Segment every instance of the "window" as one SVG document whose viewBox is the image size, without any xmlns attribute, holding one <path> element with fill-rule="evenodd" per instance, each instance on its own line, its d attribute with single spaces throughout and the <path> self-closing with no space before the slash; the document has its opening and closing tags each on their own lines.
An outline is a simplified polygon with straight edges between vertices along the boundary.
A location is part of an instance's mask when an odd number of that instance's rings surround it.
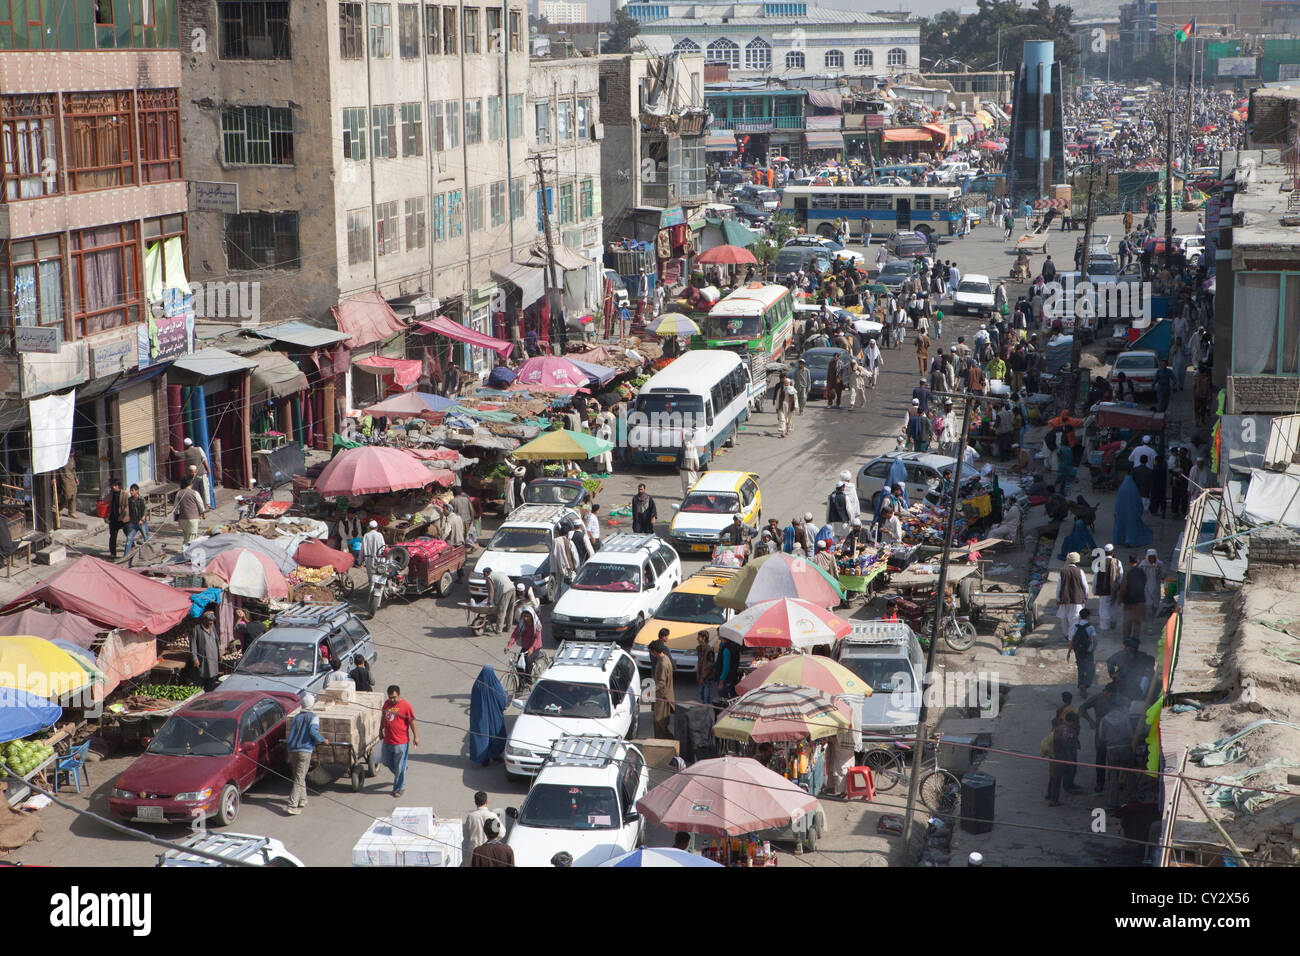
<svg viewBox="0 0 1300 956">
<path fill-rule="evenodd" d="M 371 237 L 370 214 L 369 208 L 347 211 L 348 265 L 357 265 L 369 262 L 371 257 Z"/>
<path fill-rule="evenodd" d="M 506 221 L 506 183 L 505 180 L 491 184 L 489 192 L 490 216 L 490 222 L 493 227 L 503 225 Z"/>
<path fill-rule="evenodd" d="M 57 109 L 57 98 L 52 94 L 8 96 L 0 98 L 0 116 L 3 122 L 4 188 L 4 201 L 58 194 L 60 190 Z"/>
<path fill-rule="evenodd" d="M 433 197 L 432 208 L 432 221 L 433 241 L 437 243 L 445 241 L 447 237 L 447 221 L 446 202 L 447 198 L 445 194 L 438 194 Z"/>
<path fill-rule="evenodd" d="M 553 188 L 548 188 L 544 191 L 539 188 L 536 192 L 538 215 L 537 213 L 538 227 L 539 232 L 545 234 L 547 226 L 544 214 L 554 214 L 553 192 Z"/>
<path fill-rule="evenodd" d="M 449 236 L 454 239 L 463 236 L 464 228 L 464 210 L 461 190 L 452 190 L 448 195 L 448 222 Z"/>
<path fill-rule="evenodd" d="M 801 51 L 792 51 L 786 53 L 785 62 L 786 69 L 805 69 L 805 54 Z"/>
<path fill-rule="evenodd" d="M 342 111 L 343 121 L 343 158 L 349 160 L 364 160 L 366 156 L 366 138 L 367 134 L 366 109 L 362 108 L 346 108 Z"/>
<path fill-rule="evenodd" d="M 395 118 L 396 112 L 393 105 L 371 107 L 372 146 L 374 158 L 397 158 L 397 142 Z"/>
<path fill-rule="evenodd" d="M 580 201 L 579 212 L 580 218 L 584 220 L 592 218 L 594 214 L 594 184 L 592 179 L 584 179 L 581 184 L 580 193 Z"/>
<path fill-rule="evenodd" d="M 905 50 L 901 48 L 892 48 L 887 55 L 887 64 L 890 66 L 902 66 L 907 65 L 907 54 Z"/>
<path fill-rule="evenodd" d="M 700 50 L 699 44 L 688 38 L 684 38 L 676 43 L 673 48 L 675 52 L 684 53 L 698 53 Z"/>
<path fill-rule="evenodd" d="M 450 100 L 445 103 L 445 132 L 446 148 L 455 150 L 460 144 L 460 104 L 458 100 Z"/>
<path fill-rule="evenodd" d="M 842 51 L 838 50 L 829 50 L 825 52 L 824 63 L 825 67 L 829 69 L 844 67 L 844 56 Z"/>
<path fill-rule="evenodd" d="M 745 70 L 766 70 L 770 69 L 772 61 L 770 45 L 760 37 L 756 37 L 745 46 Z"/>
<path fill-rule="evenodd" d="M 255 212 L 227 215 L 226 244 L 228 267 L 233 270 L 244 269 L 276 269 L 295 270 L 299 268 L 299 218 L 297 212 L 266 213 Z"/>
<path fill-rule="evenodd" d="M 510 138 L 518 138 L 524 135 L 524 94 L 514 94 L 509 96 L 508 103 L 508 130 Z"/>
<path fill-rule="evenodd" d="M 398 206 L 396 201 L 375 204 L 375 230 L 376 252 L 377 257 L 395 254 L 400 252 L 400 241 L 398 231 Z"/>
<path fill-rule="evenodd" d="M 739 69 L 741 63 L 739 46 L 731 40 L 724 38 L 720 38 L 708 44 L 706 51 L 706 63 L 722 63 L 733 69 Z"/>
<path fill-rule="evenodd" d="M 467 146 L 482 143 L 481 101 L 475 98 L 465 100 L 465 121 L 464 126 L 465 130 L 464 141 Z"/>
<path fill-rule="evenodd" d="M 463 52 L 467 55 L 480 53 L 478 30 L 479 31 L 479 8 L 466 7 L 463 12 L 464 30 Z"/>
<path fill-rule="evenodd" d="M 442 152 L 445 148 L 445 142 L 443 120 L 443 105 L 441 101 L 429 102 L 429 114 L 430 148 L 432 152 Z"/>
<path fill-rule="evenodd" d="M 517 220 L 525 217 L 526 213 L 525 207 L 526 187 L 524 177 L 515 177 L 510 184 L 510 212 L 511 218 Z"/>
<path fill-rule="evenodd" d="M 222 115 L 222 125 L 225 162 L 229 164 L 258 165 L 287 165 L 293 163 L 293 142 L 292 115 L 290 109 L 253 106 L 228 108 Z"/>
<path fill-rule="evenodd" d="M 62 238 L 58 234 L 38 238 L 10 241 L 4 244 L 0 257 L 0 320 L 5 326 L 51 326 L 60 327 L 64 326 Z"/>
<path fill-rule="evenodd" d="M 458 52 L 457 43 L 457 8 L 452 6 L 443 7 L 443 53 L 452 56 Z"/>
<path fill-rule="evenodd" d="M 420 8 L 418 4 L 411 3 L 398 5 L 399 25 L 399 54 L 402 59 L 409 59 L 418 58 L 420 54 Z"/>
<path fill-rule="evenodd" d="M 225 59 L 290 59 L 289 23 L 289 2 L 254 2 L 250 0 L 222 0 L 218 4 L 220 35 L 220 58 Z"/>
<path fill-rule="evenodd" d="M 561 225 L 569 224 L 574 221 L 574 183 L 565 183 L 560 186 L 559 193 L 559 221 Z"/>
<path fill-rule="evenodd" d="M 1295 319 L 1300 307 L 1300 273 L 1239 272 L 1236 276 L 1236 289 L 1232 335 L 1232 374 L 1237 375 L 1296 375 L 1300 358 L 1300 326 Z"/>
<path fill-rule="evenodd" d="M 182 178 L 179 121 L 179 91 L 175 89 L 163 90 L 141 90 L 138 94 L 138 116 L 140 145 L 141 181 L 145 183 L 178 180 Z M 292 157 L 292 137 L 290 133 L 289 148 Z"/>
<path fill-rule="evenodd" d="M 549 102 L 535 103 L 535 141 L 538 146 L 551 144 L 550 121 L 550 107 Z"/>
<path fill-rule="evenodd" d="M 70 284 L 75 335 L 79 338 L 141 320 L 140 265 L 138 259 L 138 225 L 132 222 L 71 231 L 70 236 Z"/>
<path fill-rule="evenodd" d="M 420 103 L 405 103 L 400 106 L 401 114 L 403 149 L 403 156 L 423 156 L 423 148 L 422 111 Z"/>
<path fill-rule="evenodd" d="M 425 48 L 426 56 L 435 56 L 442 53 L 441 40 L 441 7 L 433 5 L 425 5 L 424 10 Z"/>
<path fill-rule="evenodd" d="M 598 82 L 598 99 L 601 104 L 607 104 L 609 101 L 608 76 L 601 76 Z"/>
<path fill-rule="evenodd" d="M 872 51 L 864 48 L 856 50 L 854 54 L 854 65 L 860 67 L 869 67 L 874 65 L 874 57 Z"/>
<path fill-rule="evenodd" d="M 566 99 L 560 99 L 557 104 L 556 117 L 557 115 L 556 129 L 558 142 L 570 142 L 574 139 L 573 116 L 574 108 L 572 103 Z"/>
<path fill-rule="evenodd" d="M 407 250 L 423 249 L 426 245 L 426 217 L 424 196 L 405 200 L 405 224 L 406 244 Z"/>
<path fill-rule="evenodd" d="M 592 115 L 591 110 L 591 102 L 589 98 L 584 97 L 577 99 L 576 125 L 577 139 L 582 140 L 588 140 L 592 135 L 591 124 Z"/>
<path fill-rule="evenodd" d="M 502 97 L 497 96 L 487 98 L 489 140 L 495 142 L 504 138 Z"/>
<path fill-rule="evenodd" d="M 469 229 L 471 235 L 484 230 L 485 218 L 485 189 L 482 185 L 468 189 L 467 194 Z"/>
<path fill-rule="evenodd" d="M 509 16 L 509 46 L 510 52 L 522 52 L 521 39 L 521 26 L 522 16 L 519 11 L 510 11 Z"/>
<path fill-rule="evenodd" d="M 389 4 L 370 3 L 368 7 L 369 19 L 369 35 L 370 57 L 375 58 L 387 58 L 392 56 L 392 39 L 391 8 Z"/>
<path fill-rule="evenodd" d="M 132 92 L 64 93 L 63 105 L 65 120 L 65 162 L 69 191 L 76 192 L 135 184 L 135 154 L 132 127 Z"/>
<path fill-rule="evenodd" d="M 493 53 L 502 52 L 504 39 L 502 35 L 502 9 L 488 6 L 485 10 L 485 32 L 487 53 Z"/>
<path fill-rule="evenodd" d="M 144 294 L 147 301 L 160 299 L 163 291 L 169 288 L 188 290 L 189 284 L 185 274 L 186 217 L 180 213 L 168 216 L 146 219 L 143 223 L 143 236 Z"/>
<path fill-rule="evenodd" d="M 341 3 L 339 17 L 340 45 L 340 58 L 347 60 L 363 59 L 364 54 L 363 4 L 359 3 Z"/>
</svg>

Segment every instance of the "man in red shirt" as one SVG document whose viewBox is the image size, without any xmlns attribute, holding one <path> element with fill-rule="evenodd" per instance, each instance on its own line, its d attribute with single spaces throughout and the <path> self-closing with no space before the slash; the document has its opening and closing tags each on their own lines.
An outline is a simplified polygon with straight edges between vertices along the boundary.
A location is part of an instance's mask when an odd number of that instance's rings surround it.
<svg viewBox="0 0 1300 956">
<path fill-rule="evenodd" d="M 419 746 L 418 733 L 415 716 L 411 705 L 403 699 L 398 685 L 390 685 L 387 689 L 387 700 L 383 708 L 381 718 L 381 732 L 384 746 L 383 751 L 384 765 L 394 773 L 393 797 L 400 797 L 404 794 L 407 758 L 410 746 Z"/>
</svg>

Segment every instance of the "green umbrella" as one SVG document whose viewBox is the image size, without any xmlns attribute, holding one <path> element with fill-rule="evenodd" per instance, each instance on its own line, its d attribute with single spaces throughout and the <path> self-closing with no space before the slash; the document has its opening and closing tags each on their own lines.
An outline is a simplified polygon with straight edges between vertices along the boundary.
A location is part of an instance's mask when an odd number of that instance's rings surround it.
<svg viewBox="0 0 1300 956">
<path fill-rule="evenodd" d="M 515 450 L 513 457 L 517 459 L 550 460 L 582 460 L 594 458 L 611 451 L 614 447 L 611 442 L 583 433 L 562 429 L 546 433 Z"/>
<path fill-rule="evenodd" d="M 838 582 L 815 564 L 790 554 L 778 553 L 759 558 L 751 562 L 716 593 L 714 600 L 718 606 L 739 610 L 743 610 L 761 602 L 785 597 L 802 599 L 820 607 L 828 608 L 836 606 L 844 596 Z"/>
</svg>

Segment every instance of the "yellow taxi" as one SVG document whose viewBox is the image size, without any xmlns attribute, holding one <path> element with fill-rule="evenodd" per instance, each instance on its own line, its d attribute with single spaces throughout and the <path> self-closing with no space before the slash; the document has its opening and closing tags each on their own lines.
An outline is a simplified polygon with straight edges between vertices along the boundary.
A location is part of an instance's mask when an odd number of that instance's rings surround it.
<svg viewBox="0 0 1300 956">
<path fill-rule="evenodd" d="M 690 489 L 681 503 L 672 505 L 677 510 L 668 530 L 669 543 L 682 552 L 711 553 L 713 546 L 718 543 L 721 532 L 732 524 L 734 515 L 739 514 L 744 524 L 756 531 L 761 520 L 762 506 L 757 474 L 738 471 L 711 471 L 705 473 Z"/>
<path fill-rule="evenodd" d="M 648 669 L 651 665 L 648 647 L 656 639 L 661 628 L 670 631 L 666 641 L 675 671 L 695 672 L 697 636 L 702 629 L 710 633 L 711 644 L 716 648 L 718 627 L 732 615 L 733 611 L 717 606 L 713 598 L 723 586 L 739 573 L 739 569 L 708 566 L 688 577 L 667 596 L 656 611 L 655 617 L 645 623 L 634 639 L 631 654 L 640 667 Z"/>
</svg>

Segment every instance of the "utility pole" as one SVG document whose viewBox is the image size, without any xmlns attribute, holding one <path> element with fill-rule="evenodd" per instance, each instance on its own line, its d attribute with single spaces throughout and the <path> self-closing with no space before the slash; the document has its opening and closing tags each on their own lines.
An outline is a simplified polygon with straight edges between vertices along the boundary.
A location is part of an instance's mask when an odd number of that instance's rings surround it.
<svg viewBox="0 0 1300 956">
<path fill-rule="evenodd" d="M 955 525 L 965 448 L 968 440 L 972 410 L 975 404 L 974 393 L 956 393 L 941 395 L 937 392 L 934 396 L 964 399 L 963 423 L 959 446 L 954 455 L 955 461 L 951 497 L 945 527 L 943 548 L 936 591 L 936 602 L 925 674 L 922 679 L 921 702 L 918 715 L 917 732 L 912 751 L 912 768 L 909 778 L 909 788 L 904 820 L 903 843 L 909 847 L 914 812 L 917 800 L 925 747 L 928 737 L 927 729 L 930 716 L 927 702 L 929 694 L 925 681 L 933 679 L 936 651 L 942 631 L 943 620 L 947 613 L 946 589 Z"/>
<path fill-rule="evenodd" d="M 1097 162 L 1089 163 L 1088 190 L 1082 253 L 1080 260 L 1080 284 L 1087 283 L 1093 221 L 1093 200 Z M 1082 341 L 1080 319 L 1076 310 L 1072 348 L 1071 364 L 1075 380 L 1074 399 L 1072 409 L 1078 408 L 1084 399 L 1083 390 L 1083 376 L 1081 371 Z M 1096 296 L 1093 296 L 1092 303 L 1093 321 L 1096 322 Z M 1073 295 L 1065 300 L 1073 306 Z"/>
<path fill-rule="evenodd" d="M 1172 259 L 1173 207 L 1172 170 L 1173 133 L 1174 115 L 1173 104 L 1171 103 L 1167 113 L 1166 145 L 1165 224 L 1165 244 L 1164 255 L 1166 267 L 1171 268 Z"/>
<path fill-rule="evenodd" d="M 1192 110 L 1193 80 L 1195 75 L 1196 53 L 1195 41 L 1193 38 L 1192 42 L 1191 61 L 1187 86 L 1187 101 L 1185 134 L 1183 138 L 1183 158 L 1182 171 L 1185 183 L 1190 172 L 1191 144 L 1193 130 L 1192 123 L 1193 119 Z M 1193 21 L 1193 34 L 1195 30 L 1194 19 Z"/>
<path fill-rule="evenodd" d="M 533 158 L 537 165 L 538 189 L 539 204 L 544 228 L 544 236 L 547 255 L 546 280 L 546 299 L 550 314 L 552 338 L 559 341 L 562 354 L 567 345 L 567 329 L 559 303 L 557 274 L 552 227 L 544 167 L 544 155 L 538 152 Z M 559 332 L 555 334 L 557 327 Z"/>
</svg>

